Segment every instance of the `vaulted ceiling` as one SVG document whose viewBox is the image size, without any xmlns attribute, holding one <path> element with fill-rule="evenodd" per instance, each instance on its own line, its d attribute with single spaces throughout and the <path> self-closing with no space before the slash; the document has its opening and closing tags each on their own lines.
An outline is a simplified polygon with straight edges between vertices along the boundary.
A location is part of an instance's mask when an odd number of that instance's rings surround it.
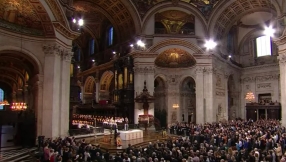
<svg viewBox="0 0 286 162">
<path fill-rule="evenodd" d="M 14 32 L 21 33 L 28 35 L 44 37 L 52 37 L 55 35 L 53 27 L 50 19 L 46 11 L 43 6 L 39 1 L 40 0 L 0 0 L 0 28 L 8 29 L 9 30 Z"/>
<path fill-rule="evenodd" d="M 130 12 L 126 6 L 121 1 L 117 0 L 118 1 L 110 0 L 74 0 L 73 5 L 75 9 L 75 15 L 83 17 L 85 22 L 85 26 L 96 38 L 100 38 L 100 33 L 104 32 L 107 29 L 102 29 L 102 22 L 107 21 L 111 23 L 114 28 L 116 33 L 117 33 L 117 38 L 119 41 L 123 41 L 132 38 L 132 37 L 135 33 L 135 27 L 133 19 Z"/>
<path fill-rule="evenodd" d="M 36 74 L 38 74 L 38 69 L 36 63 L 30 58 L 19 53 L 14 52 L 10 51 L 4 51 L 0 53 L 0 83 L 5 83 L 5 84 L 10 86 L 14 91 L 25 88 L 24 87 L 24 86 L 29 84 L 29 79 L 33 77 Z"/>
</svg>

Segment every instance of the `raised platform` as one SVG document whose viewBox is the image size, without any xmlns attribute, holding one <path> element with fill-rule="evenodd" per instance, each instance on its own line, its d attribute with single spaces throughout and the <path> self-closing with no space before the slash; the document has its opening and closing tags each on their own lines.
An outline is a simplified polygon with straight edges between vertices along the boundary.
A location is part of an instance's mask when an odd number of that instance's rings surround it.
<svg viewBox="0 0 286 162">
<path fill-rule="evenodd" d="M 143 131 L 139 129 L 135 129 L 133 130 L 123 131 L 119 131 L 121 140 L 126 141 L 130 140 L 139 139 L 143 138 Z"/>
</svg>

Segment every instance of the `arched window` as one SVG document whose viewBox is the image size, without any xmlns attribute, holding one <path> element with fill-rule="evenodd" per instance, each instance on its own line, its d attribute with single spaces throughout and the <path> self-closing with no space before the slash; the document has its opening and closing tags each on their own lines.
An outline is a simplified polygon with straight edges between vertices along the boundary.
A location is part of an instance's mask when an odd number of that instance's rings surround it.
<svg viewBox="0 0 286 162">
<path fill-rule="evenodd" d="M 3 101 L 4 99 L 4 93 L 3 89 L 0 88 L 0 101 Z M 4 106 L 2 105 L 0 105 L 0 110 L 3 110 Z"/>
<path fill-rule="evenodd" d="M 89 45 L 89 55 L 93 55 L 95 51 L 94 47 L 95 41 L 93 38 L 91 40 L 90 38 Z"/>
<path fill-rule="evenodd" d="M 108 30 L 108 46 L 114 45 L 113 44 L 113 39 L 114 35 L 113 31 L 113 27 L 110 27 Z"/>
<path fill-rule="evenodd" d="M 272 54 L 272 45 L 270 36 L 261 36 L 257 38 L 256 39 L 256 56 L 258 57 L 267 56 L 271 56 Z"/>
</svg>

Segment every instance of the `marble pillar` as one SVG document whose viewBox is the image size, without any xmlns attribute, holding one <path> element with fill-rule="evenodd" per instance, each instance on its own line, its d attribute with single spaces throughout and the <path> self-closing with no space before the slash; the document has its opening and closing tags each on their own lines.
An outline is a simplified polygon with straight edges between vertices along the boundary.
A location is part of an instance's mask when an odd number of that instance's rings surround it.
<svg viewBox="0 0 286 162">
<path fill-rule="evenodd" d="M 196 124 L 201 124 L 205 123 L 205 106 L 204 89 L 204 84 L 205 80 L 204 75 L 205 67 L 198 66 L 196 69 L 196 115 Z"/>
<path fill-rule="evenodd" d="M 42 128 L 41 135 L 42 135 L 48 138 L 55 138 L 61 136 L 61 137 L 66 136 L 68 132 L 69 120 L 69 98 L 70 82 L 69 77 L 70 71 L 69 67 L 70 65 L 70 50 L 56 43 L 54 44 L 47 44 L 43 46 L 43 50 L 45 54 L 44 74 L 43 93 L 43 105 L 42 112 L 38 112 L 42 114 Z"/>
<path fill-rule="evenodd" d="M 68 136 L 69 120 L 69 112 L 70 88 L 70 73 L 68 73 L 70 70 L 71 58 L 73 54 L 72 52 L 68 52 L 69 50 L 65 49 L 62 54 L 61 59 L 61 78 L 60 82 L 61 86 L 60 95 L 61 100 L 60 103 L 61 103 L 60 108 L 60 136 Z"/>
<path fill-rule="evenodd" d="M 215 79 L 214 72 L 214 68 L 212 67 L 208 67 L 205 69 L 204 76 L 204 89 L 205 107 L 205 122 L 211 123 L 215 121 L 216 121 L 216 117 L 215 112 L 216 112 L 214 106 L 215 90 L 214 77 Z M 225 110 L 225 107 L 224 108 Z"/>
<path fill-rule="evenodd" d="M 281 114 L 282 118 L 282 122 L 281 122 L 283 126 L 286 126 L 286 108 L 285 110 L 286 104 L 286 99 L 285 101 L 286 97 L 286 52 L 284 51 L 283 53 L 279 53 L 278 59 L 279 59 L 280 78 L 281 94 L 281 104 L 282 110 Z"/>
</svg>

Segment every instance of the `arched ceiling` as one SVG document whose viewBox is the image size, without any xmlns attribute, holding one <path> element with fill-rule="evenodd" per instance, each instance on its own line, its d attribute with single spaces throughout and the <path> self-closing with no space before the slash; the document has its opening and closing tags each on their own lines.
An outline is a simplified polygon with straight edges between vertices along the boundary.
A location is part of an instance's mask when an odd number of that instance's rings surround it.
<svg viewBox="0 0 286 162">
<path fill-rule="evenodd" d="M 275 12 L 275 8 L 274 6 L 271 2 L 270 0 L 236 0 L 228 6 L 221 12 L 219 16 L 215 21 L 214 29 L 215 37 L 218 39 L 222 38 L 230 28 L 232 26 L 243 18 L 245 18 L 245 14 L 252 14 L 255 12 L 270 12 L 270 13 L 274 10 Z M 245 19 L 243 20 L 246 21 Z"/>
<path fill-rule="evenodd" d="M 55 35 L 53 26 L 48 14 L 41 3 L 37 0 L 0 0 L 0 28 L 27 35 L 38 36 L 52 37 Z"/>
<path fill-rule="evenodd" d="M 133 37 L 135 33 L 135 25 L 133 20 L 131 14 L 125 5 L 119 0 L 116 1 L 112 0 L 74 0 L 73 6 L 75 9 L 75 15 L 78 15 L 83 17 L 85 22 L 85 27 L 86 27 L 98 38 L 100 38 L 100 33 L 105 32 L 106 29 L 101 29 L 102 22 L 107 19 L 113 26 L 117 35 L 117 38 L 121 41 L 127 40 Z"/>
<path fill-rule="evenodd" d="M 2 82 L 3 83 L 10 86 L 11 89 L 21 89 L 26 85 L 28 84 L 30 78 L 39 73 L 39 70 L 36 63 L 30 58 L 23 54 L 9 51 L 4 51 L 0 53 L 0 72 L 1 70 L 0 77 L 0 86 Z"/>
<path fill-rule="evenodd" d="M 195 65 L 196 64 L 196 60 L 195 59 L 192 55 L 185 51 L 181 49 L 177 48 L 173 48 L 165 51 L 158 55 L 156 59 L 155 60 L 155 65 L 159 67 L 168 68 L 182 68 L 191 67 Z"/>
<path fill-rule="evenodd" d="M 171 0 L 174 5 L 175 5 L 180 2 L 186 3 L 191 5 L 198 9 L 205 17 L 207 20 L 214 8 L 220 0 Z M 170 2 L 170 0 L 150 0 L 152 1 L 144 0 L 132 0 L 132 1 L 138 12 L 141 18 L 142 18 L 145 16 L 149 9 L 150 9 L 156 5 L 162 3 L 166 2 Z"/>
</svg>

